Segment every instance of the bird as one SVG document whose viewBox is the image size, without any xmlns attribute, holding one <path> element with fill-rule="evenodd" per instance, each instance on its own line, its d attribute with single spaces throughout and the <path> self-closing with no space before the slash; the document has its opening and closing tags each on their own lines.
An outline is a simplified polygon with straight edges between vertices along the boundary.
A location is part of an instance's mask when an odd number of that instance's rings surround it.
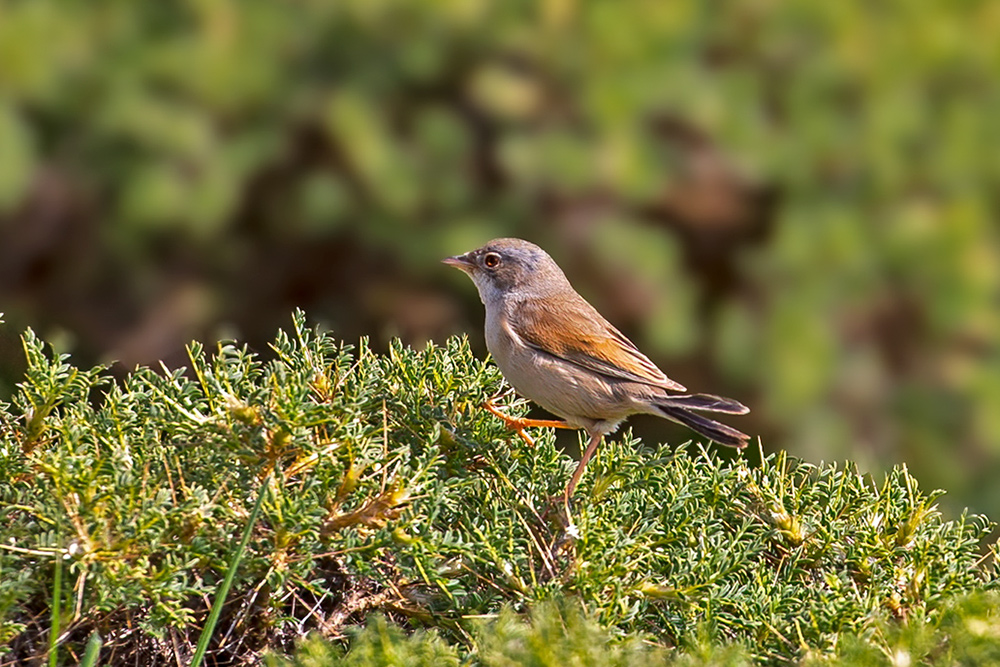
<svg viewBox="0 0 1000 667">
<path fill-rule="evenodd" d="M 743 449 L 749 440 L 748 434 L 697 413 L 746 414 L 750 409 L 738 401 L 706 393 L 687 393 L 686 387 L 671 379 L 577 292 L 552 257 L 536 244 L 517 238 L 497 238 L 470 252 L 445 258 L 441 262 L 464 271 L 473 280 L 485 309 L 485 335 L 487 348 L 508 384 L 517 392 L 562 420 L 521 419 L 503 414 L 489 399 L 483 406 L 531 445 L 533 440 L 524 432 L 527 427 L 552 427 L 587 431 L 589 442 L 564 491 L 563 500 L 568 513 L 570 498 L 603 437 L 615 431 L 622 421 L 635 414 L 652 414 L 677 422 L 718 444 Z"/>
</svg>

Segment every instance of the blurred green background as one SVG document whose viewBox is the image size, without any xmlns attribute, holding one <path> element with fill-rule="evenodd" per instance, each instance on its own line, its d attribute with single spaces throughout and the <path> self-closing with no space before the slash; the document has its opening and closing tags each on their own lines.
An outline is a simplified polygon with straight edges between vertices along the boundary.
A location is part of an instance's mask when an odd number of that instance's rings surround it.
<svg viewBox="0 0 1000 667">
<path fill-rule="evenodd" d="M 0 397 L 13 391 L 23 363 L 17 335 L 29 325 L 82 365 L 115 359 L 119 373 L 138 364 L 184 365 L 184 342 L 235 336 L 261 350 L 297 305 L 348 340 L 368 334 L 379 347 L 395 335 L 414 345 L 466 331 L 482 352 L 482 307 L 470 282 L 438 261 L 500 235 L 524 236 L 546 247 L 581 291 L 675 378 L 695 390 L 729 394 L 753 407 L 737 426 L 762 438 L 765 450 L 786 449 L 813 462 L 849 458 L 874 472 L 904 461 L 925 486 L 948 489 L 948 502 L 1000 517 L 1000 120 L 1000 3 L 985 0 L 642 2 L 583 1 L 192 0 L 172 3 L 83 0 L 0 0 L 0 312 Z M 656 420 L 636 419 L 636 429 L 649 438 L 684 442 L 690 435 Z"/>
</svg>

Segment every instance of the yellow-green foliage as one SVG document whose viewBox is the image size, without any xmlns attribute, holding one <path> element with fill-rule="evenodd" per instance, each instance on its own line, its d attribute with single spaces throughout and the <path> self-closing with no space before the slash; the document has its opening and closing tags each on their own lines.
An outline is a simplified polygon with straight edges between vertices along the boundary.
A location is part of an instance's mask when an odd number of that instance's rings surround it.
<svg viewBox="0 0 1000 667">
<path fill-rule="evenodd" d="M 520 617 L 507 608 L 489 622 L 484 621 L 474 634 L 471 653 L 446 647 L 436 634 L 420 631 L 407 635 L 402 630 L 387 623 L 383 617 L 376 616 L 363 628 L 355 628 L 345 650 L 314 636 L 301 643 L 290 661 L 270 656 L 270 664 L 276 667 L 377 667 L 400 666 L 413 667 L 458 665 L 460 654 L 465 653 L 462 664 L 489 667 L 658 667 L 669 665 L 680 667 L 747 667 L 752 663 L 747 653 L 738 646 L 712 646 L 706 643 L 685 651 L 670 652 L 635 635 L 626 638 L 616 637 L 587 617 L 575 602 L 562 603 L 547 602 L 535 605 L 527 617 Z"/>
<path fill-rule="evenodd" d="M 745 648 L 732 644 L 721 644 L 702 634 L 696 643 L 672 649 L 641 641 L 639 636 L 616 637 L 587 618 L 575 604 L 539 603 L 527 617 L 517 617 L 507 609 L 476 632 L 471 649 L 462 664 L 478 667 L 561 667 L 568 665 L 603 667 L 746 667 L 763 662 L 786 663 L 784 659 L 754 660 Z M 873 623 L 862 635 L 846 633 L 838 637 L 836 649 L 827 653 L 807 649 L 799 663 L 805 667 L 896 667 L 907 664 L 947 667 L 996 665 L 1000 659 L 1000 597 L 994 592 L 960 596 L 939 613 L 898 621 Z M 292 660 L 270 659 L 275 667 L 357 667 L 457 665 L 461 651 L 444 647 L 437 634 L 420 631 L 408 635 L 386 623 L 384 618 L 374 617 L 364 629 L 355 628 L 346 650 L 314 636 L 299 645 Z"/>
<path fill-rule="evenodd" d="M 758 466 L 642 444 L 627 434 L 603 447 L 580 484 L 573 513 L 578 537 L 570 537 L 547 500 L 559 492 L 574 464 L 545 432 L 531 449 L 478 406 L 501 387 L 497 369 L 474 358 L 462 338 L 418 351 L 394 344 L 387 355 L 349 348 L 326 333 L 310 331 L 297 313 L 292 334 L 279 333 L 265 361 L 235 344 L 221 344 L 212 356 L 192 344 L 190 369 L 133 372 L 121 382 L 108 381 L 102 369 L 79 371 L 62 358 L 50 358 L 30 331 L 24 338 L 30 366 L 20 392 L 0 414 L 0 629 L 17 657 L 32 655 L 48 624 L 54 561 L 63 561 L 62 641 L 78 650 L 95 629 L 105 637 L 105 657 L 139 651 L 154 665 L 159 638 L 194 638 L 259 493 L 265 500 L 216 634 L 244 637 L 243 651 L 257 651 L 313 629 L 336 633 L 345 623 L 379 610 L 437 629 L 450 641 L 472 647 L 479 618 L 546 599 L 573 596 L 596 623 L 668 646 L 696 646 L 702 639 L 744 646 L 749 655 L 772 661 L 834 651 L 843 632 L 867 637 L 887 619 L 936 618 L 954 596 L 996 586 L 992 571 L 980 565 L 989 522 L 973 515 L 946 521 L 904 468 L 877 482 L 846 465 L 814 466 L 773 454 Z"/>
</svg>

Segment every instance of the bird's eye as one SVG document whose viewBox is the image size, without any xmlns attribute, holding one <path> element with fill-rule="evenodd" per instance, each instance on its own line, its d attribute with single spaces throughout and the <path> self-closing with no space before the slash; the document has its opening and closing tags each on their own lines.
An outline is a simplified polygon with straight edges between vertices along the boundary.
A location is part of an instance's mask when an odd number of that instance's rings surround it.
<svg viewBox="0 0 1000 667">
<path fill-rule="evenodd" d="M 483 259 L 483 263 L 487 268 L 491 269 L 495 269 L 501 264 L 501 260 L 500 256 L 496 253 L 487 253 Z"/>
</svg>

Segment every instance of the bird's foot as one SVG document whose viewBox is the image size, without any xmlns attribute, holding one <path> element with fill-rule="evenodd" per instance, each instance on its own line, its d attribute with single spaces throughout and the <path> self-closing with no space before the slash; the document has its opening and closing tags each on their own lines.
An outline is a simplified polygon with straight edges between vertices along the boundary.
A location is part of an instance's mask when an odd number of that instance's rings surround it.
<svg viewBox="0 0 1000 667">
<path fill-rule="evenodd" d="M 550 527 L 550 541 L 547 546 L 549 558 L 552 563 L 565 559 L 574 560 L 574 547 L 581 537 L 580 529 L 573 519 L 569 503 L 563 494 L 548 498 L 539 516 L 544 524 Z"/>
<path fill-rule="evenodd" d="M 578 527 L 574 524 L 571 508 L 570 500 L 563 494 L 549 497 L 543 506 L 540 517 L 547 522 L 557 525 L 567 533 L 569 537 L 575 538 L 579 537 Z"/>
<path fill-rule="evenodd" d="M 525 431 L 526 428 L 533 427 L 545 427 L 570 429 L 574 428 L 565 422 L 557 420 L 543 420 L 512 417 L 504 413 L 495 406 L 491 398 L 484 402 L 482 407 L 495 416 L 503 421 L 508 429 L 515 432 L 530 446 L 534 446 L 535 442 Z"/>
</svg>

